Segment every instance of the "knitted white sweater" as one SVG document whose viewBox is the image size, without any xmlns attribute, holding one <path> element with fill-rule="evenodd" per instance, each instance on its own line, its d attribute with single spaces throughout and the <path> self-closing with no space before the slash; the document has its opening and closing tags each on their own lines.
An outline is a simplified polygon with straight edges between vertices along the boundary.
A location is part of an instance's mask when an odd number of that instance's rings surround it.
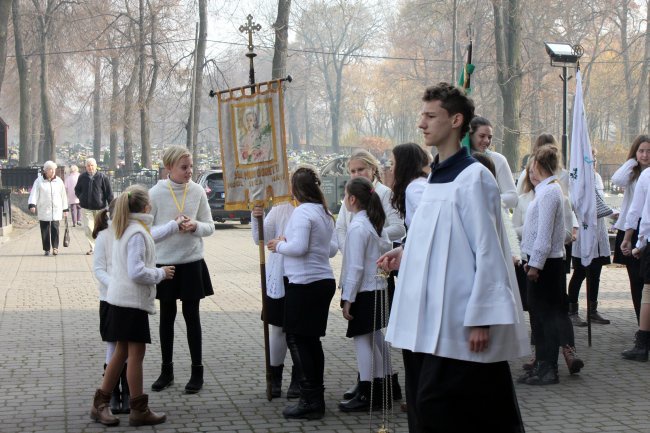
<svg viewBox="0 0 650 433">
<path fill-rule="evenodd" d="M 193 232 L 179 232 L 156 244 L 156 264 L 171 265 L 189 263 L 202 259 L 204 254 L 202 237 L 211 236 L 214 232 L 214 224 L 205 191 L 201 186 L 191 181 L 188 184 L 178 184 L 168 179 L 159 181 L 149 192 L 152 208 L 151 213 L 154 219 L 154 226 L 164 224 L 182 214 L 197 222 L 197 229 Z M 187 192 L 183 207 L 183 198 L 185 185 L 187 185 Z M 170 191 L 170 185 L 176 197 L 175 201 Z M 182 209 L 182 213 L 177 207 L 176 201 Z"/>
</svg>

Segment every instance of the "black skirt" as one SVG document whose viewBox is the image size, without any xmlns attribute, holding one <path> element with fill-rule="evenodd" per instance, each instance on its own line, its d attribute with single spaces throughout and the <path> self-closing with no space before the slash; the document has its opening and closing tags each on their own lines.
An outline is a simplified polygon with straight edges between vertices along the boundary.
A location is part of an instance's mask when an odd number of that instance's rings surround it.
<svg viewBox="0 0 650 433">
<path fill-rule="evenodd" d="M 324 279 L 305 284 L 299 284 L 289 283 L 286 288 L 285 302 L 284 331 L 288 334 L 293 334 L 307 336 L 326 336 L 327 322 L 330 304 L 335 292 L 335 279 Z"/>
<path fill-rule="evenodd" d="M 128 342 L 151 343 L 150 331 L 148 318 L 149 314 L 143 310 L 127 307 L 120 307 L 108 304 L 108 311 L 106 317 L 106 341 L 112 341 L 116 342 L 123 341 Z"/>
<path fill-rule="evenodd" d="M 284 327 L 285 305 L 285 297 L 279 298 L 278 299 L 272 298 L 265 294 L 266 312 L 267 322 L 271 325 L 279 327 Z M 261 314 L 260 319 L 264 320 Z"/>
<path fill-rule="evenodd" d="M 106 336 L 107 334 L 107 318 L 110 304 L 105 301 L 100 300 L 99 309 L 99 319 L 100 317 L 99 326 L 100 334 L 102 341 L 109 342 L 113 342 L 116 340 L 107 340 Z"/>
<path fill-rule="evenodd" d="M 626 232 L 622 230 L 618 230 L 615 242 L 615 245 L 613 262 L 618 264 L 622 264 L 628 266 L 639 266 L 639 260 L 630 255 L 631 256 L 626 256 L 622 253 L 621 249 L 621 245 L 623 241 Z M 639 231 L 635 230 L 632 237 L 631 242 L 633 248 L 636 244 L 638 239 L 638 232 Z"/>
<path fill-rule="evenodd" d="M 200 260 L 183 264 L 157 264 L 156 267 L 168 266 L 172 265 L 175 266 L 175 274 L 173 279 L 169 280 L 164 280 L 157 285 L 156 299 L 167 301 L 176 300 L 197 300 L 214 294 L 209 272 L 205 260 L 201 259 Z"/>
<path fill-rule="evenodd" d="M 357 336 L 364 335 L 375 331 L 384 328 L 387 321 L 387 315 L 385 312 L 382 322 L 382 306 L 385 306 L 385 299 L 386 291 L 381 290 L 376 291 L 360 292 L 351 306 L 350 313 L 354 319 L 348 322 L 346 337 L 351 338 Z"/>
</svg>

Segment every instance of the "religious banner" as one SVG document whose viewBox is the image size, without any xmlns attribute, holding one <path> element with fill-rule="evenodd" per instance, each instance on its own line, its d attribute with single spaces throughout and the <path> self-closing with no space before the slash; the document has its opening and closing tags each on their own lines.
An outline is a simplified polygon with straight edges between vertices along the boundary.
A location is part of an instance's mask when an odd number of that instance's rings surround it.
<svg viewBox="0 0 650 433">
<path fill-rule="evenodd" d="M 280 80 L 255 84 L 255 94 L 246 94 L 249 86 L 218 93 L 219 109 L 218 117 L 225 195 L 225 210 L 249 210 L 254 203 L 264 205 L 272 198 L 274 203 L 290 200 L 288 166 L 287 158 L 284 119 L 283 91 Z"/>
</svg>

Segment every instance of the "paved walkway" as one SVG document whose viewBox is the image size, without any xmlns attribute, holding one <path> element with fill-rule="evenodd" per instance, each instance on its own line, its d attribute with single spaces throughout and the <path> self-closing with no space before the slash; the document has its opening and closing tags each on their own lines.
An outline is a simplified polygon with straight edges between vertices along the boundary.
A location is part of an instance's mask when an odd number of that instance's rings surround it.
<svg viewBox="0 0 650 433">
<path fill-rule="evenodd" d="M 364 414 L 353 415 L 340 413 L 336 405 L 341 394 L 355 378 L 356 363 L 351 342 L 344 337 L 346 326 L 338 308 L 339 298 L 333 299 L 327 337 L 323 338 L 326 360 L 326 391 L 327 411 L 324 420 L 308 422 L 284 421 L 280 412 L 287 402 L 283 397 L 268 403 L 264 396 L 262 335 L 259 317 L 260 304 L 257 252 L 247 226 L 220 225 L 214 236 L 206 240 L 206 260 L 212 276 L 216 294 L 202 302 L 206 383 L 200 394 L 188 396 L 181 393 L 189 376 L 190 364 L 182 317 L 178 317 L 175 344 L 175 363 L 177 384 L 161 393 L 150 393 L 152 408 L 167 411 L 169 422 L 155 427 L 128 428 L 125 415 L 119 428 L 107 428 L 92 422 L 88 416 L 92 395 L 100 380 L 104 358 L 104 346 L 98 335 L 98 305 L 96 288 L 92 273 L 92 257 L 83 254 L 87 249 L 82 228 L 73 228 L 70 248 L 61 248 L 57 257 L 42 256 L 38 227 L 16 231 L 0 244 L 0 429 L 3 433 L 26 432 L 91 432 L 114 431 L 199 432 L 374 432 L 379 425 Z M 614 321 L 610 326 L 593 326 L 593 348 L 586 348 L 586 329 L 577 329 L 578 351 L 587 365 L 580 375 L 571 378 L 562 365 L 560 385 L 542 387 L 516 386 L 527 432 L 650 432 L 648 389 L 650 369 L 647 364 L 620 360 L 619 351 L 629 347 L 636 327 L 624 269 L 609 267 L 604 270 L 601 292 L 601 312 Z M 157 333 L 158 316 L 151 316 L 152 341 L 145 359 L 145 389 L 157 378 L 160 356 Z M 395 411 L 392 416 L 391 432 L 407 432 L 406 415 Z M 394 363 L 403 380 L 400 352 L 394 351 Z M 519 373 L 520 360 L 512 363 L 514 375 Z M 337 275 L 341 262 L 338 257 L 333 260 Z"/>
</svg>

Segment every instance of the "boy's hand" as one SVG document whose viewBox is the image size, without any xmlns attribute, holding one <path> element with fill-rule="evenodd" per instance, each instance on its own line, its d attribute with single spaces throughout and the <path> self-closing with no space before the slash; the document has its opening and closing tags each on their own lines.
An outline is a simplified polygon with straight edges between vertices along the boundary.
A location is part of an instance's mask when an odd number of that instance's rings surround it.
<svg viewBox="0 0 650 433">
<path fill-rule="evenodd" d="M 470 333 L 469 337 L 469 341 L 470 351 L 475 352 L 481 352 L 485 351 L 488 347 L 489 337 L 489 328 L 476 327 L 472 327 Z"/>
</svg>

